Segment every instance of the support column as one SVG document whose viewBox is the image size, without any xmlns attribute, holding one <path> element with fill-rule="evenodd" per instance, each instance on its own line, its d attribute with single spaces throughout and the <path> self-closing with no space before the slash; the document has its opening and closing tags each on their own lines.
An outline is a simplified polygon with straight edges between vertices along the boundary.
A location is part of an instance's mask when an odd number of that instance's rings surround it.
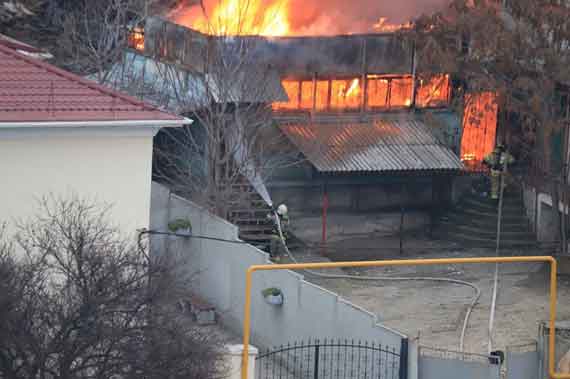
<svg viewBox="0 0 570 379">
<path fill-rule="evenodd" d="M 242 359 L 243 349 L 243 345 L 239 344 L 239 345 L 226 345 L 228 358 L 226 361 L 227 367 L 227 374 L 225 377 L 228 379 L 242 379 L 241 374 Z M 255 379 L 255 364 L 256 358 L 258 354 L 258 349 L 251 345 L 249 345 L 249 353 L 248 370 L 247 379 Z"/>
<path fill-rule="evenodd" d="M 326 183 L 323 188 L 323 193 L 322 216 L 322 232 L 321 251 L 321 255 L 326 256 L 327 230 L 327 216 L 329 203 L 328 196 L 327 188 Z"/>
</svg>

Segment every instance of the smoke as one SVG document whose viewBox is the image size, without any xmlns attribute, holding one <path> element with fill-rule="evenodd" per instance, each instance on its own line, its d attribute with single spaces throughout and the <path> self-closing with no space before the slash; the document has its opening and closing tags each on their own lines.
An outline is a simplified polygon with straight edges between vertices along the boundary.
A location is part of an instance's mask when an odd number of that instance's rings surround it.
<svg viewBox="0 0 570 379">
<path fill-rule="evenodd" d="M 374 31 L 373 25 L 378 22 L 381 17 L 385 17 L 388 24 L 400 24 L 409 22 L 425 13 L 431 13 L 444 7 L 450 0 L 289 0 L 290 19 L 292 28 L 297 34 L 337 34 L 364 33 Z M 326 33 L 318 33 L 323 31 Z"/>
<path fill-rule="evenodd" d="M 386 24 L 401 24 L 409 22 L 423 14 L 428 14 L 442 9 L 452 0 L 203 0 L 204 7 L 209 12 L 221 2 L 243 3 L 249 6 L 255 3 L 258 9 L 266 9 L 277 3 L 281 3 L 287 12 L 291 35 L 324 35 L 347 34 L 378 32 L 373 26 L 382 18 L 386 18 Z M 198 0 L 181 0 L 178 6 L 171 14 L 172 19 L 187 26 L 192 27 L 192 22 L 202 11 Z"/>
</svg>

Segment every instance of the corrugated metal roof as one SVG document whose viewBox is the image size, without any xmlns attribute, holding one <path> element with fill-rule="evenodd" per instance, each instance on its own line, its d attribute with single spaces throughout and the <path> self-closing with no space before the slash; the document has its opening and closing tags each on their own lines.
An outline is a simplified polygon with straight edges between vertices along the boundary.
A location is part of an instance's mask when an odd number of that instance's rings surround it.
<svg viewBox="0 0 570 379">
<path fill-rule="evenodd" d="M 448 148 L 440 143 L 424 122 L 412 115 L 392 118 L 373 118 L 364 122 L 350 121 L 297 123 L 280 125 L 280 128 L 291 141 L 320 172 L 373 172 L 396 171 L 437 170 L 461 170 L 463 166 L 458 157 Z"/>
<path fill-rule="evenodd" d="M 0 122 L 55 121 L 103 121 L 126 120 L 181 120 L 182 117 L 161 111 L 150 105 L 106 88 L 42 61 L 26 56 L 7 46 L 0 40 Z"/>
</svg>

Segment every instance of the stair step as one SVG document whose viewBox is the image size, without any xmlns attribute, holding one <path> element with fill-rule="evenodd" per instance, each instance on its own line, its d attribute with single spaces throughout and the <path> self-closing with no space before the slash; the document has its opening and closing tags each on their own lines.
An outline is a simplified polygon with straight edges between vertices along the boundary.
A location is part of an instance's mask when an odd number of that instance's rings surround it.
<svg viewBox="0 0 570 379">
<path fill-rule="evenodd" d="M 477 209 L 465 208 L 455 208 L 448 214 L 452 214 L 457 217 L 470 219 L 474 218 L 478 218 L 482 221 L 488 222 L 492 222 L 496 223 L 497 217 L 498 217 L 496 213 L 487 212 L 481 211 Z M 520 222 L 525 220 L 523 213 L 515 215 L 516 214 L 503 213 L 502 220 L 507 223 L 515 223 Z"/>
<path fill-rule="evenodd" d="M 484 238 L 480 237 L 467 233 L 456 231 L 447 231 L 441 232 L 444 239 L 452 240 L 459 243 L 471 245 L 479 247 L 494 247 L 496 243 L 495 239 Z M 533 238 L 529 236 L 528 238 L 522 239 L 523 238 L 515 239 L 501 239 L 501 247 L 537 247 L 537 242 Z"/>
<path fill-rule="evenodd" d="M 270 239 L 270 235 L 258 234 L 242 233 L 244 234 L 240 234 L 240 238 L 245 241 L 269 241 Z"/>
<path fill-rule="evenodd" d="M 271 232 L 273 228 L 271 225 L 238 225 L 240 232 Z"/>
<path fill-rule="evenodd" d="M 498 208 L 498 202 L 494 202 L 482 201 L 480 199 L 473 197 L 467 197 L 460 202 L 457 207 L 475 208 L 480 210 L 496 212 Z M 521 213 L 523 209 L 523 204 L 519 201 L 515 202 L 503 202 L 503 212 L 516 212 Z"/>
<path fill-rule="evenodd" d="M 470 194 L 463 198 L 456 207 L 440 218 L 440 224 L 435 232 L 445 239 L 468 245 L 486 247 L 494 247 L 496 243 L 496 233 L 498 214 L 498 201 L 490 198 Z M 523 202 L 519 192 L 515 190 L 507 193 L 503 199 L 501 234 L 501 247 L 536 247 L 537 243 L 534 234 L 530 231 L 528 221 L 524 213 Z"/>
<path fill-rule="evenodd" d="M 514 193 L 510 193 L 506 192 L 503 197 L 503 201 L 505 204 L 510 203 L 518 203 L 522 202 L 521 192 Z M 471 198 L 482 202 L 491 203 L 491 204 L 497 202 L 497 200 L 493 199 L 489 196 L 484 196 L 472 193 L 467 193 L 469 194 L 464 195 L 463 199 Z"/>
<path fill-rule="evenodd" d="M 230 211 L 231 215 L 236 215 L 240 214 L 242 215 L 247 214 L 245 215 L 262 214 L 264 218 L 267 214 L 269 210 L 261 209 L 249 208 L 251 209 L 235 209 Z"/>
<path fill-rule="evenodd" d="M 459 225 L 463 225 L 481 229 L 487 231 L 495 231 L 497 227 L 497 217 L 490 221 L 484 218 L 467 218 L 460 214 L 450 213 L 440 218 L 440 224 Z M 501 225 L 501 229 L 504 231 L 512 231 L 529 230 L 529 226 L 526 219 L 514 220 L 505 220 L 503 217 Z"/>
<path fill-rule="evenodd" d="M 442 223 L 442 226 L 446 227 L 448 231 L 464 233 L 478 237 L 482 238 L 495 239 L 497 234 L 496 229 L 488 230 L 483 229 L 469 225 L 458 224 L 448 223 Z M 502 229 L 501 232 L 502 239 L 508 240 L 511 239 L 516 239 L 520 238 L 524 239 L 533 238 L 529 230 L 525 229 L 511 230 L 506 230 Z"/>
<path fill-rule="evenodd" d="M 243 217 L 237 217 L 231 218 L 231 222 L 237 225 L 263 225 L 268 224 L 268 220 L 264 217 L 263 218 L 255 217 L 245 217 L 241 216 Z"/>
</svg>

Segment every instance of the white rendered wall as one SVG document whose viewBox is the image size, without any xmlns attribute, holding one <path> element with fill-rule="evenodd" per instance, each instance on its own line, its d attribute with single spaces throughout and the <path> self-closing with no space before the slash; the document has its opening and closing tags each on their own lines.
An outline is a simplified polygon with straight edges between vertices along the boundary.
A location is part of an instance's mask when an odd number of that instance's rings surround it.
<svg viewBox="0 0 570 379">
<path fill-rule="evenodd" d="M 125 234 L 134 235 L 138 228 L 149 227 L 152 156 L 152 144 L 153 130 L 124 130 L 118 127 L 111 130 L 65 130 L 51 129 L 19 130 L 0 130 L 0 222 L 8 222 L 8 233 L 14 233 L 16 221 L 31 216 L 37 210 L 37 200 L 46 195 L 67 196 L 75 194 L 82 198 L 112 206 L 110 211 L 111 221 L 121 228 Z"/>
</svg>

